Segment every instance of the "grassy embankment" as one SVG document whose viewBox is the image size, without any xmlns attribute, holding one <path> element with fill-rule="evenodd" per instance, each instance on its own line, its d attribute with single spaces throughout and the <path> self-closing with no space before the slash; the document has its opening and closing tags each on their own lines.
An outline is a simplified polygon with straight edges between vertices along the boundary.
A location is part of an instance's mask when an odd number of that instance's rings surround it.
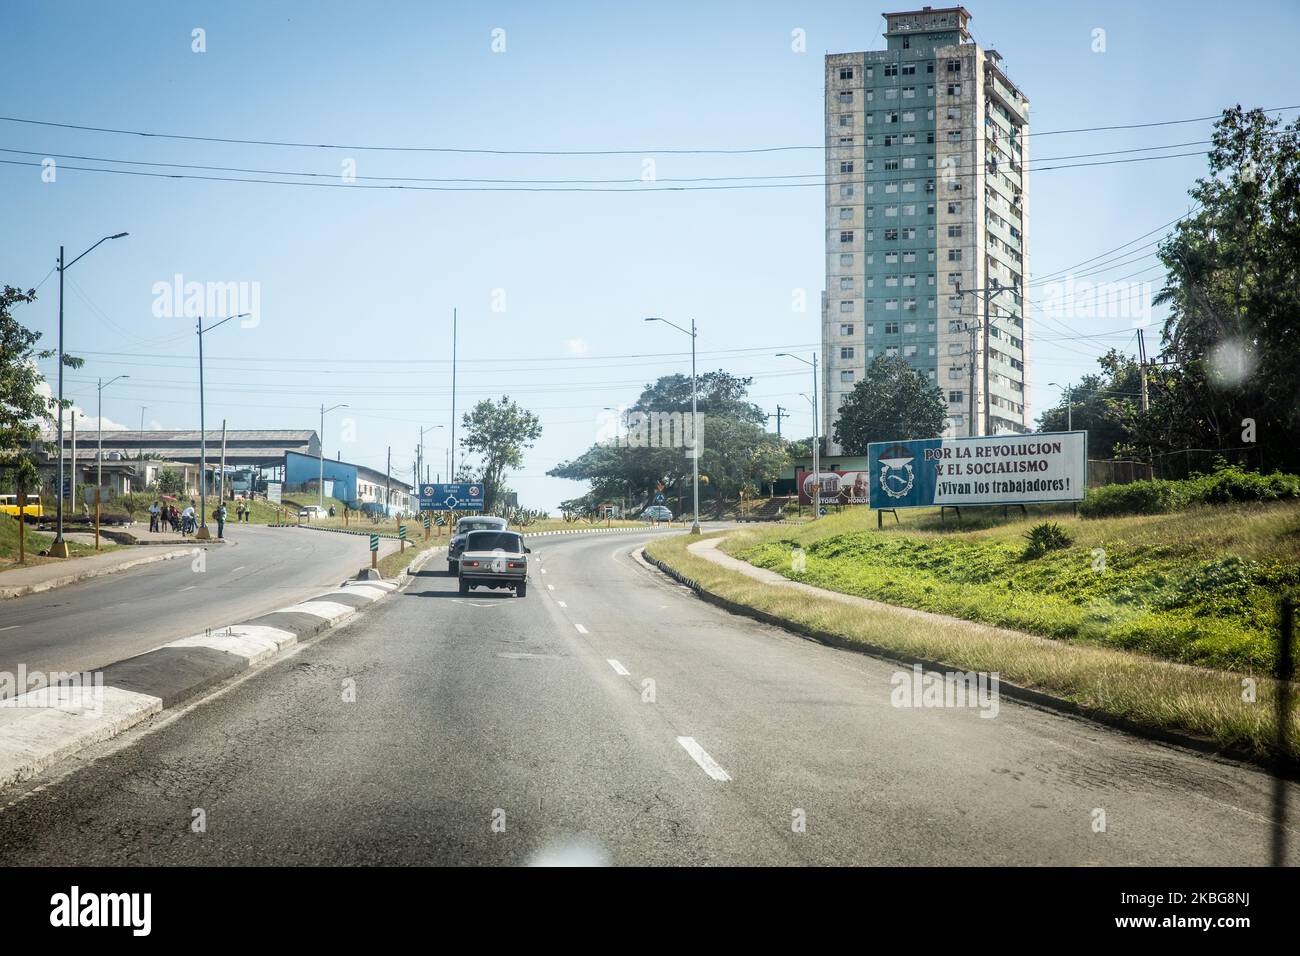
<svg viewBox="0 0 1300 956">
<path fill-rule="evenodd" d="M 734 556 L 806 583 L 892 604 L 966 618 L 970 623 L 922 618 L 896 607 L 867 612 L 834 599 L 772 588 L 686 552 L 689 539 L 674 537 L 651 542 L 649 552 L 728 600 L 757 608 L 797 626 L 968 670 L 997 671 L 1006 679 L 1136 723 L 1187 732 L 1263 755 L 1273 750 L 1275 683 L 1267 675 L 1274 659 L 1279 591 L 1300 585 L 1300 502 L 1201 507 L 1173 514 L 1092 519 L 1055 516 L 1073 543 L 1035 558 L 1026 558 L 1024 533 L 1042 517 L 1000 522 L 990 517 L 942 527 L 935 513 L 903 512 L 903 523 L 877 532 L 873 512 L 844 512 L 801 527 L 749 527 L 730 534 L 723 548 Z M 1288 752 L 1300 756 L 1300 724 L 1292 722 Z M 1244 676 L 1253 679 L 1255 699 L 1243 690 Z M 805 570 L 794 571 L 800 550 Z"/>
<path fill-rule="evenodd" d="M 44 558 L 39 556 L 39 552 L 48 548 L 54 536 L 33 531 L 31 525 L 27 526 L 25 540 L 26 564 L 18 565 L 19 545 L 19 524 L 15 517 L 8 515 L 0 515 L 0 571 L 18 567 L 27 567 L 64 560 L 57 558 Z M 77 557 L 96 554 L 93 544 L 84 544 L 68 539 L 70 556 Z M 117 549 L 117 545 L 101 537 L 101 553 Z"/>
</svg>

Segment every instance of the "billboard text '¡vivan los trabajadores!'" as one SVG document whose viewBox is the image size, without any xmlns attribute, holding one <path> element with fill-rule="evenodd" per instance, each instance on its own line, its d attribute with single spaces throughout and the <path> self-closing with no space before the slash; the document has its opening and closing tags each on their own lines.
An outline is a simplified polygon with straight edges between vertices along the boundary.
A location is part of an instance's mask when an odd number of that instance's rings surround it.
<svg viewBox="0 0 1300 956">
<path fill-rule="evenodd" d="M 935 439 L 872 443 L 868 449 L 870 502 L 872 508 L 920 507 L 944 505 L 996 505 L 1078 501 L 1084 498 L 1087 469 L 1087 432 L 1074 432 L 950 439 Z"/>
</svg>

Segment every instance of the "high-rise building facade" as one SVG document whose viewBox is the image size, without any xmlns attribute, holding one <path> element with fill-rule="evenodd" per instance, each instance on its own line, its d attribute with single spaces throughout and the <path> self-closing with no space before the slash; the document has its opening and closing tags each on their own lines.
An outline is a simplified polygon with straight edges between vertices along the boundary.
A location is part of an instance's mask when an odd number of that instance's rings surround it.
<svg viewBox="0 0 1300 956">
<path fill-rule="evenodd" d="M 878 355 L 900 355 L 941 389 L 947 405 L 945 437 L 1028 432 L 1025 374 L 1028 359 L 1024 286 L 1028 265 L 1028 100 L 1005 73 L 999 53 L 972 42 L 965 8 L 927 8 L 886 14 L 886 50 L 828 55 L 825 60 L 826 200 L 826 273 L 822 337 L 826 434 L 831 437 L 839 406 Z M 828 437 L 832 453 L 843 453 Z"/>
</svg>

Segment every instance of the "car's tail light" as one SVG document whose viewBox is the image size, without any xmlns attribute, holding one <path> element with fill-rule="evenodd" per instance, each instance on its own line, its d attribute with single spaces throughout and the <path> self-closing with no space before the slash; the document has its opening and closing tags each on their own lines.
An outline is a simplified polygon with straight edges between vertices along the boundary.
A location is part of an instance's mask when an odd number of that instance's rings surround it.
<svg viewBox="0 0 1300 956">
<path fill-rule="evenodd" d="M 525 563 L 517 561 L 512 561 L 508 562 L 508 568 L 520 568 L 525 567 Z"/>
<path fill-rule="evenodd" d="M 477 567 L 479 566 L 479 562 L 477 561 L 470 561 L 469 564 L 470 567 Z"/>
</svg>

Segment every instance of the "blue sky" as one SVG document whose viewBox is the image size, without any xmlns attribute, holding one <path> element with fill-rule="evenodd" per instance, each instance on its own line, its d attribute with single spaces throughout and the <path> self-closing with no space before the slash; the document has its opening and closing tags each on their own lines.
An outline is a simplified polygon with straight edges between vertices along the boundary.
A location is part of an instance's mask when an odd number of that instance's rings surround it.
<svg viewBox="0 0 1300 956">
<path fill-rule="evenodd" d="M 739 155 L 653 154 L 668 147 L 817 146 L 822 140 L 822 53 L 883 48 L 881 7 L 835 3 L 471 4 L 8 2 L 0 15 L 8 45 L 0 66 L 0 115 L 60 123 L 213 137 L 359 145 L 445 146 L 524 150 L 629 150 L 609 156 L 481 155 L 248 146 L 124 136 L 0 122 L 2 158 L 32 164 L 49 155 L 321 173 L 321 188 L 152 178 L 65 169 L 106 163 L 61 159 L 55 182 L 43 182 L 40 167 L 0 165 L 0 281 L 28 288 L 47 278 L 62 242 L 71 258 L 105 234 L 130 231 L 67 271 L 66 343 L 87 365 L 69 376 L 65 391 L 93 417 L 96 377 L 130 374 L 105 391 L 105 420 L 126 425 L 174 428 L 198 426 L 196 348 L 190 320 L 155 316 L 155 283 L 187 281 L 258 283 L 260 321 L 248 329 L 231 322 L 207 339 L 208 425 L 317 428 L 319 404 L 349 403 L 326 422 L 325 448 L 380 469 L 391 444 L 395 474 L 408 478 L 419 426 L 450 421 L 450 310 L 460 313 L 460 406 L 505 392 L 541 415 L 545 434 L 512 481 L 525 505 L 549 508 L 582 488 L 543 474 L 594 441 L 602 408 L 634 400 L 644 383 L 690 366 L 685 337 L 642 316 L 700 322 L 700 366 L 755 376 L 751 395 L 769 410 L 790 409 L 786 435 L 811 434 L 806 370 L 771 353 L 816 348 L 823 269 L 824 195 L 819 187 L 676 192 L 418 192 L 334 187 L 346 159 L 360 176 L 639 180 L 650 156 L 658 179 L 820 174 L 818 150 Z M 1253 3 L 1235 18 L 1213 3 L 978 3 L 969 6 L 975 40 L 997 49 L 1032 103 L 1031 159 L 1201 142 L 1211 123 L 1058 135 L 1051 131 L 1206 116 L 1233 102 L 1273 108 L 1300 104 L 1292 47 L 1300 31 L 1300 8 L 1292 2 Z M 1031 173 L 1031 281 L 1099 255 L 1188 212 L 1186 189 L 1205 166 L 1202 156 Z M 1036 413 L 1110 345 L 1133 348 L 1132 320 L 1056 313 L 1037 323 L 1031 306 L 1029 378 Z M 20 319 L 55 340 L 58 277 L 50 275 Z M 1090 278 L 1159 282 L 1150 248 L 1135 244 L 1128 264 Z M 427 433 L 427 460 L 440 469 L 447 431 Z M 193 29 L 205 30 L 206 53 L 191 52 Z M 806 53 L 791 50 L 794 29 L 806 33 Z M 505 52 L 492 51 L 495 29 L 504 30 Z M 1094 52 L 1094 30 L 1105 30 L 1105 52 Z"/>
</svg>

